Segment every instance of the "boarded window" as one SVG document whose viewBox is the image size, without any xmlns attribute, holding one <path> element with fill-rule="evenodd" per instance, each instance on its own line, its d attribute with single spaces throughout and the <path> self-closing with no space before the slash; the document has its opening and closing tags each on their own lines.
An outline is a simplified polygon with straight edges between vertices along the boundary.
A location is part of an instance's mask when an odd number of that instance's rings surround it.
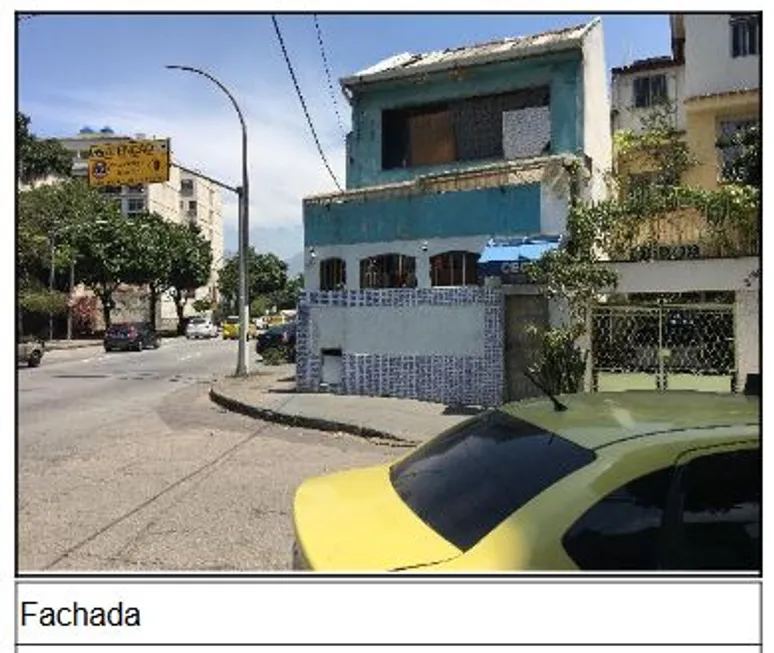
<svg viewBox="0 0 774 653">
<path fill-rule="evenodd" d="M 336 258 L 331 258 L 320 261 L 319 267 L 320 279 L 320 290 L 326 291 L 343 289 L 346 285 L 346 263 L 342 259 Z"/>
<path fill-rule="evenodd" d="M 439 254 L 430 258 L 431 276 L 431 285 L 436 286 L 452 286 L 477 285 L 479 281 L 477 270 L 478 254 L 462 251 L 451 251 Z"/>
<path fill-rule="evenodd" d="M 456 153 L 454 137 L 452 115 L 449 110 L 439 110 L 431 112 L 420 113 L 409 118 L 409 136 L 410 148 L 409 161 L 412 166 L 433 165 L 451 162 L 456 159 Z"/>
<path fill-rule="evenodd" d="M 443 164 L 447 162 L 503 158 L 503 115 L 507 112 L 518 111 L 533 107 L 548 107 L 550 99 L 549 87 L 541 86 L 504 94 L 473 97 L 441 104 L 418 106 L 384 111 L 382 115 L 382 169 L 406 168 L 414 166 Z"/>
<path fill-rule="evenodd" d="M 416 287 L 417 283 L 416 274 L 416 263 L 414 257 L 397 254 L 384 254 L 363 259 L 360 263 L 360 281 L 362 289 Z"/>
</svg>

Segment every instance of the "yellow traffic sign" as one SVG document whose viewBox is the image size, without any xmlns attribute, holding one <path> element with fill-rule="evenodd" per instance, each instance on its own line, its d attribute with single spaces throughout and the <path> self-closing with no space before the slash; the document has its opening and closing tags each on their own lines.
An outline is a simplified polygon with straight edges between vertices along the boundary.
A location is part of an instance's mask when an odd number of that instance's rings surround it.
<svg viewBox="0 0 774 653">
<path fill-rule="evenodd" d="M 156 140 L 126 140 L 107 142 L 91 146 L 88 162 L 88 177 L 90 186 L 123 185 L 137 185 L 151 183 L 162 183 L 169 180 L 170 157 L 169 139 L 160 139 Z"/>
</svg>

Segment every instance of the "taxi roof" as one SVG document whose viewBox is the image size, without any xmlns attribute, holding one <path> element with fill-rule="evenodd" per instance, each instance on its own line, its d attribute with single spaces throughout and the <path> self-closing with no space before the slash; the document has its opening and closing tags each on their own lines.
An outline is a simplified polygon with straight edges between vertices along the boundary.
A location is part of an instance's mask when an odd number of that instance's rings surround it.
<svg viewBox="0 0 774 653">
<path fill-rule="evenodd" d="M 504 405 L 498 409 L 509 415 L 528 421 L 586 448 L 594 450 L 619 442 L 656 434 L 677 437 L 687 431 L 711 430 L 726 427 L 741 427 L 760 425 L 760 398 L 738 394 L 689 391 L 636 391 L 585 393 L 559 396 L 559 400 L 568 408 L 558 413 L 547 398 L 531 399 Z"/>
</svg>

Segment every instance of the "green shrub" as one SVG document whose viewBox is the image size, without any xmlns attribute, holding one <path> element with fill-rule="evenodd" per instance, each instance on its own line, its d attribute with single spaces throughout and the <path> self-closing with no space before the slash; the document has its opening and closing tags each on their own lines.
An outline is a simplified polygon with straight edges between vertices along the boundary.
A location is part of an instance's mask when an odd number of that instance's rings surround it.
<svg viewBox="0 0 774 653">
<path fill-rule="evenodd" d="M 285 348 L 277 347 L 271 347 L 262 354 L 264 364 L 270 366 L 282 365 L 290 362 L 287 350 Z"/>
</svg>

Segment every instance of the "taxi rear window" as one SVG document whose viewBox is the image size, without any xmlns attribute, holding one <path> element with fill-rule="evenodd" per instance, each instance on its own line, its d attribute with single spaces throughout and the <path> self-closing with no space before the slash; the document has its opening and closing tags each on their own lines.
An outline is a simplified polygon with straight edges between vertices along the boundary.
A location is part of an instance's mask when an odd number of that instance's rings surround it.
<svg viewBox="0 0 774 653">
<path fill-rule="evenodd" d="M 453 428 L 417 450 L 390 468 L 390 480 L 396 492 L 415 514 L 440 535 L 463 551 L 467 550 L 510 515 L 553 484 L 592 462 L 596 456 L 592 451 L 533 424 L 498 411 L 494 411 Z"/>
</svg>

